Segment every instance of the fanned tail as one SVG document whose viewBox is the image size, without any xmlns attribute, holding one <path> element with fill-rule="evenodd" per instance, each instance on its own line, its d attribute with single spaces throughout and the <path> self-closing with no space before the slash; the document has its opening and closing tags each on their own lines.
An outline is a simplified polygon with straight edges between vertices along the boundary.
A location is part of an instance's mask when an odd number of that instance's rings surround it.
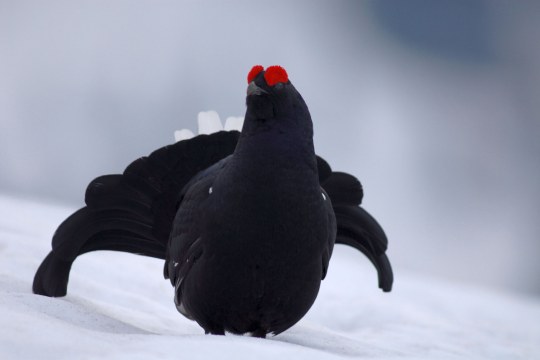
<svg viewBox="0 0 540 360">
<path fill-rule="evenodd" d="M 164 244 L 159 242 L 152 232 L 153 220 L 150 201 L 122 181 L 122 175 L 109 175 L 97 179 L 90 183 L 87 192 L 87 206 L 77 211 L 66 219 L 58 228 L 52 239 L 52 250 L 39 268 L 34 279 L 33 291 L 38 294 L 56 297 L 66 295 L 70 269 L 73 262 L 79 255 L 96 250 L 111 250 L 127 252 L 160 258 L 165 258 L 166 249 Z"/>
<path fill-rule="evenodd" d="M 53 237 L 52 250 L 40 266 L 34 279 L 33 288 L 34 293 L 43 295 L 56 297 L 66 295 L 67 287 L 71 266 L 76 257 L 87 252 L 98 250 L 110 250 L 123 251 L 161 258 L 165 257 L 165 249 L 162 245 L 155 241 L 151 234 L 149 225 L 127 212 L 119 210 L 94 210 L 86 207 L 79 210 L 69 217 L 61 224 Z"/>
<path fill-rule="evenodd" d="M 357 206 L 336 206 L 334 208 L 338 225 L 338 230 L 336 242 L 349 245 L 357 249 L 367 256 L 376 268 L 378 273 L 378 284 L 381 289 L 386 292 L 391 291 L 393 280 L 393 274 L 391 266 L 385 253 L 387 240 L 385 235 L 381 227 L 369 213 L 362 208 Z"/>
<path fill-rule="evenodd" d="M 86 206 L 71 215 L 59 227 L 53 237 L 52 250 L 39 267 L 34 278 L 33 291 L 37 294 L 57 297 L 66 295 L 70 271 L 73 261 L 80 255 L 95 250 L 113 250 L 166 259 L 168 239 L 179 200 L 178 196 L 183 188 L 196 174 L 233 153 L 239 137 L 239 132 L 231 131 L 198 136 L 157 150 L 147 157 L 143 157 L 130 164 L 122 175 L 108 175 L 99 177 L 89 184 L 85 197 Z M 349 174 L 333 172 L 327 162 L 318 157 L 319 178 L 322 186 L 330 197 L 336 214 L 338 232 L 336 242 L 349 245 L 359 250 L 367 256 L 377 268 L 380 287 L 385 291 L 391 291 L 393 279 L 391 266 L 386 256 L 387 240 L 383 230 L 371 215 L 359 206 L 363 196 L 362 186 L 358 180 Z"/>
<path fill-rule="evenodd" d="M 391 291 L 393 282 L 393 273 L 389 260 L 385 254 L 388 244 L 387 238 L 382 228 L 372 216 L 365 210 L 359 206 L 363 197 L 363 190 L 359 181 L 354 176 L 344 173 L 338 172 L 334 172 L 321 184 L 331 199 L 336 217 L 337 225 L 337 232 L 336 243 L 346 244 L 355 248 L 365 254 L 373 264 L 377 270 L 378 276 L 378 284 L 381 289 L 386 292 Z"/>
<path fill-rule="evenodd" d="M 56 297 L 65 296 L 72 263 L 80 255 L 95 250 L 113 250 L 166 259 L 168 237 L 177 208 L 178 195 L 185 184 L 200 171 L 234 152 L 239 132 L 221 132 L 210 135 L 203 135 L 158 149 L 149 156 L 140 158 L 129 165 L 122 175 L 107 175 L 99 177 L 91 182 L 86 190 L 85 201 L 87 205 L 70 216 L 59 226 L 52 239 L 52 250 L 39 267 L 34 278 L 33 291 L 37 294 Z"/>
</svg>

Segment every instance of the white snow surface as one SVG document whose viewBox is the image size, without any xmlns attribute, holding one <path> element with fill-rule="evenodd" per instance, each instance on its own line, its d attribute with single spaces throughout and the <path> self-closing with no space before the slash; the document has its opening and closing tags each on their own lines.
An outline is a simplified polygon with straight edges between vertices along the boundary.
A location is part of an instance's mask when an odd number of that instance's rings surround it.
<svg viewBox="0 0 540 360">
<path fill-rule="evenodd" d="M 31 285 L 35 270 L 50 249 L 50 239 L 56 228 L 74 209 L 0 196 L 0 359 L 245 359 L 337 359 L 352 357 L 366 359 L 540 359 L 540 300 L 486 290 L 411 273 L 395 267 L 396 282 L 393 292 L 386 294 L 377 289 L 375 270 L 363 255 L 352 249 L 338 245 L 332 258 L 327 278 L 323 281 L 320 293 L 312 309 L 299 323 L 280 335 L 266 339 L 257 339 L 244 336 L 206 336 L 197 324 L 184 318 L 176 311 L 173 301 L 173 288 L 162 276 L 163 261 L 134 255 L 110 252 L 95 252 L 80 257 L 73 265 L 67 297 L 49 298 L 32 294 Z"/>
</svg>

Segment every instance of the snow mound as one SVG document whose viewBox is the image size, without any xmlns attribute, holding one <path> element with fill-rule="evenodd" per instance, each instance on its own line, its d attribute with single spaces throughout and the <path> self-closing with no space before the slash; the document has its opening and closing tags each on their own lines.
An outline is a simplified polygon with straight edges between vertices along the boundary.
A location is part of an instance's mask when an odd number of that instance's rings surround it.
<svg viewBox="0 0 540 360">
<path fill-rule="evenodd" d="M 267 339 L 258 339 L 242 336 L 206 336 L 198 325 L 177 314 L 173 301 L 173 288 L 162 277 L 162 261 L 128 254 L 109 252 L 90 253 L 81 257 L 74 263 L 67 297 L 49 298 L 32 294 L 31 285 L 34 272 L 50 248 L 50 238 L 59 223 L 74 210 L 0 196 L 0 359 L 201 359 L 338 359 L 354 357 L 366 359 L 389 359 L 412 358 L 447 359 L 459 358 L 470 359 L 540 359 L 540 300 L 502 294 L 459 284 L 449 284 L 437 279 L 423 277 L 395 268 L 396 280 L 394 291 L 386 295 L 377 288 L 376 273 L 365 257 L 354 250 L 338 245 L 331 261 L 329 272 L 316 303 L 304 319 L 283 334 Z"/>
</svg>

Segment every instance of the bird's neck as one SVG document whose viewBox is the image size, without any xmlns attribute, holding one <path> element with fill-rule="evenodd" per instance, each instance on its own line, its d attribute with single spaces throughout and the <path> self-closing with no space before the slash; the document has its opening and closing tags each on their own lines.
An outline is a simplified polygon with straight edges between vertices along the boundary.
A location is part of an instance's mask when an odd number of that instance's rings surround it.
<svg viewBox="0 0 540 360">
<path fill-rule="evenodd" d="M 234 158 L 239 162 L 236 165 L 244 171 L 257 174 L 259 176 L 275 176 L 283 172 L 290 174 L 298 173 L 304 176 L 318 177 L 316 156 L 315 156 L 312 133 L 309 128 L 305 130 L 291 129 L 284 131 L 280 129 L 269 129 L 271 130 L 261 131 L 251 134 L 242 134 L 237 145 Z"/>
</svg>

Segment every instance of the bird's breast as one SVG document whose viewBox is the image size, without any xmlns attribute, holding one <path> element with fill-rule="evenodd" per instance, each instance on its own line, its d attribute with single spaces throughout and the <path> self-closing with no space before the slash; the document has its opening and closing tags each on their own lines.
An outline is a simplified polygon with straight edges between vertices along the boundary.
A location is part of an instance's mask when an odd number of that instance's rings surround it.
<svg viewBox="0 0 540 360">
<path fill-rule="evenodd" d="M 324 203 L 324 199 L 317 181 L 314 185 L 309 179 L 301 178 L 294 181 L 278 181 L 274 178 L 263 179 L 259 178 L 242 187 L 232 186 L 228 188 L 215 184 L 209 197 L 208 213 L 204 220 L 208 224 L 202 228 L 210 230 L 207 236 L 210 243 L 215 244 L 216 248 L 227 247 L 231 244 L 230 249 L 246 248 L 255 253 L 260 253 L 264 256 L 281 256 L 285 254 L 292 255 L 299 252 L 319 251 L 319 244 L 323 244 L 326 238 L 326 228 L 327 216 Z"/>
</svg>

